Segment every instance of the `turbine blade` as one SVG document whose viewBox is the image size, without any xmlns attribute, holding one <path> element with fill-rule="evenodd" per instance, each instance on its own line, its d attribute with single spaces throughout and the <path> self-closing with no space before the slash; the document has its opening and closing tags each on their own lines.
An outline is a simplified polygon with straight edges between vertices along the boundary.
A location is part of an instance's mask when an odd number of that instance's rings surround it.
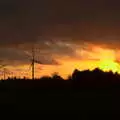
<svg viewBox="0 0 120 120">
<path fill-rule="evenodd" d="M 34 62 L 38 64 L 42 64 L 42 62 L 37 60 L 34 60 Z"/>
<path fill-rule="evenodd" d="M 29 70 L 31 70 L 32 66 L 32 62 L 29 67 Z"/>
<path fill-rule="evenodd" d="M 7 65 L 1 65 L 0 68 L 3 68 Z"/>
</svg>

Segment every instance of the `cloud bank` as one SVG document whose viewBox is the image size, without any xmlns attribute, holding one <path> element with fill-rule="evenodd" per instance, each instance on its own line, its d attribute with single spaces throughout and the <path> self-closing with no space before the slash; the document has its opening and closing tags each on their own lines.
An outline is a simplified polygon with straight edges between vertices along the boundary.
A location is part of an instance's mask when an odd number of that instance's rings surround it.
<svg viewBox="0 0 120 120">
<path fill-rule="evenodd" d="M 119 49 L 120 43 L 120 35 L 119 33 L 120 29 L 120 25 L 119 21 L 120 21 L 119 15 L 120 11 L 119 5 L 119 1 L 113 0 L 115 1 L 99 0 L 83 0 L 79 1 L 79 0 L 70 1 L 56 0 L 58 1 L 53 0 L 49 1 L 50 0 L 39 0 L 41 1 L 35 0 L 34 1 L 28 0 L 1 0 L 0 3 L 0 59 L 7 61 L 12 61 L 16 62 L 25 64 L 29 62 L 27 55 L 23 52 L 27 50 L 30 54 L 30 47 L 33 43 L 37 43 L 37 48 L 39 48 L 39 52 L 37 52 L 37 55 L 41 61 L 45 64 L 52 64 L 56 63 L 56 58 L 64 57 L 65 56 L 72 57 L 76 57 L 76 50 L 80 48 L 86 47 L 86 43 L 92 44 L 99 45 L 109 48 L 115 48 Z"/>
</svg>

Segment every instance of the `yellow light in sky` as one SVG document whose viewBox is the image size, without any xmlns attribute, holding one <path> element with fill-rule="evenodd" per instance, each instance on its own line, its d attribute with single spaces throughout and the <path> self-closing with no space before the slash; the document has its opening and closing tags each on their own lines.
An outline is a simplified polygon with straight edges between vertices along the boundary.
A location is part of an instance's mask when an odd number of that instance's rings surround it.
<svg viewBox="0 0 120 120">
<path fill-rule="evenodd" d="M 110 70 L 114 72 L 120 72 L 120 68 L 119 64 L 115 62 L 116 60 L 116 54 L 114 50 L 108 49 L 104 49 L 100 48 L 102 49 L 97 49 L 100 50 L 98 55 L 99 55 L 100 62 L 98 67 L 104 71 L 110 71 Z"/>
<path fill-rule="evenodd" d="M 96 68 L 99 68 L 104 71 L 108 71 L 113 70 L 111 71 L 120 73 L 120 65 L 116 62 L 116 55 L 115 50 L 111 49 L 103 48 L 95 46 L 92 46 L 93 49 L 91 51 L 87 50 L 82 51 L 79 49 L 76 50 L 76 51 L 78 58 L 61 57 L 57 59 L 57 57 L 54 57 L 62 64 L 58 66 L 37 65 L 36 63 L 35 68 L 35 76 L 38 78 L 45 75 L 50 75 L 55 72 L 58 72 L 61 76 L 65 78 L 69 75 L 72 74 L 73 70 L 77 68 L 77 69 L 81 70 L 85 70 L 87 69 L 92 70 Z M 31 72 L 30 65 L 24 65 L 26 66 L 22 66 L 14 67 L 10 68 L 13 73 L 14 71 L 14 75 L 24 77 L 22 76 L 26 76 L 30 78 L 31 78 Z M 21 70 L 16 70 L 18 68 Z M 40 68 L 42 67 L 43 69 Z M 81 54 L 82 56 L 80 56 Z M 82 57 L 82 59 L 80 58 Z"/>
<path fill-rule="evenodd" d="M 118 68 L 120 68 L 118 64 L 118 63 L 115 62 L 110 60 L 102 60 L 104 61 L 100 61 L 99 68 L 103 70 L 104 71 L 110 71 L 110 70 L 114 72 L 119 72 L 120 74 L 120 69 Z"/>
</svg>

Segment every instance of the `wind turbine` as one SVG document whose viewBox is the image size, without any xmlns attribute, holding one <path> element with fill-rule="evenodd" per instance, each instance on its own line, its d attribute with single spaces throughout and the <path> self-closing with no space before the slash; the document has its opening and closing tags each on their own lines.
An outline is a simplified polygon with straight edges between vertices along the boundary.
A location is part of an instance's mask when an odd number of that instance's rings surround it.
<svg viewBox="0 0 120 120">
<path fill-rule="evenodd" d="M 8 69 L 4 68 L 3 68 L 4 80 L 6 79 L 6 74 L 10 74 L 11 73 Z"/>
<path fill-rule="evenodd" d="M 34 44 L 32 48 L 32 53 L 31 66 L 29 67 L 32 67 L 32 71 L 31 72 L 32 76 L 32 80 L 36 79 L 35 78 L 35 63 L 40 64 L 41 64 L 43 63 L 35 59 L 35 51 Z"/>
<path fill-rule="evenodd" d="M 35 63 L 42 65 L 45 65 L 43 64 L 47 65 L 51 65 L 51 63 L 44 63 L 40 61 L 35 59 L 35 48 L 33 44 L 32 49 L 32 56 L 29 52 L 25 51 L 24 52 L 28 55 L 26 56 L 30 57 L 31 64 L 30 65 L 30 69 L 32 67 L 31 73 L 32 79 L 33 81 L 35 78 Z M 53 62 L 56 62 L 57 66 L 59 64 L 55 61 Z"/>
<path fill-rule="evenodd" d="M 34 71 L 35 67 L 35 55 L 34 46 L 32 49 L 32 64 L 31 62 L 32 68 L 32 80 L 34 80 L 34 78 L 35 72 L 34 74 L 35 70 Z"/>
<path fill-rule="evenodd" d="M 12 73 L 7 69 L 4 67 L 8 65 L 2 65 L 1 64 L 0 69 L 4 69 L 3 70 L 4 81 L 6 78 L 6 74 Z"/>
</svg>

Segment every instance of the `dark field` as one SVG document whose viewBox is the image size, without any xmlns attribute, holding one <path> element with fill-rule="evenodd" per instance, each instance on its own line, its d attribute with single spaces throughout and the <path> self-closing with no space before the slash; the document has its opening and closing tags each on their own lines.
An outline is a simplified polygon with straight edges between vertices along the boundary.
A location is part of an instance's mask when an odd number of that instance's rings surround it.
<svg viewBox="0 0 120 120">
<path fill-rule="evenodd" d="M 0 101 L 1 105 L 0 106 L 2 111 L 17 113 L 27 113 L 32 114 L 30 113 L 49 114 L 81 114 L 113 114 L 119 114 L 120 112 L 120 75 L 116 73 L 116 74 L 111 73 L 113 72 L 104 72 L 98 69 L 96 69 L 92 71 L 81 71 L 75 70 L 71 76 L 66 80 L 62 79 L 59 75 L 55 75 L 51 77 L 45 76 L 47 77 L 43 77 L 40 79 L 33 80 L 21 79 L 22 80 L 16 79 L 10 79 L 3 81 L 0 82 Z"/>
<path fill-rule="evenodd" d="M 105 88 L 101 87 L 85 87 L 78 88 L 74 86 L 73 85 L 71 81 L 62 81 L 54 84 L 50 83 L 49 84 L 45 81 L 2 81 L 0 84 L 1 85 L 0 96 L 1 109 L 2 109 L 7 112 L 24 113 L 37 113 L 42 114 L 40 113 L 49 114 L 63 114 L 61 113 L 69 114 L 73 114 L 71 113 L 78 114 L 119 114 L 120 110 L 119 111 L 120 105 L 120 90 L 118 86 L 118 88 L 110 87 Z"/>
</svg>

